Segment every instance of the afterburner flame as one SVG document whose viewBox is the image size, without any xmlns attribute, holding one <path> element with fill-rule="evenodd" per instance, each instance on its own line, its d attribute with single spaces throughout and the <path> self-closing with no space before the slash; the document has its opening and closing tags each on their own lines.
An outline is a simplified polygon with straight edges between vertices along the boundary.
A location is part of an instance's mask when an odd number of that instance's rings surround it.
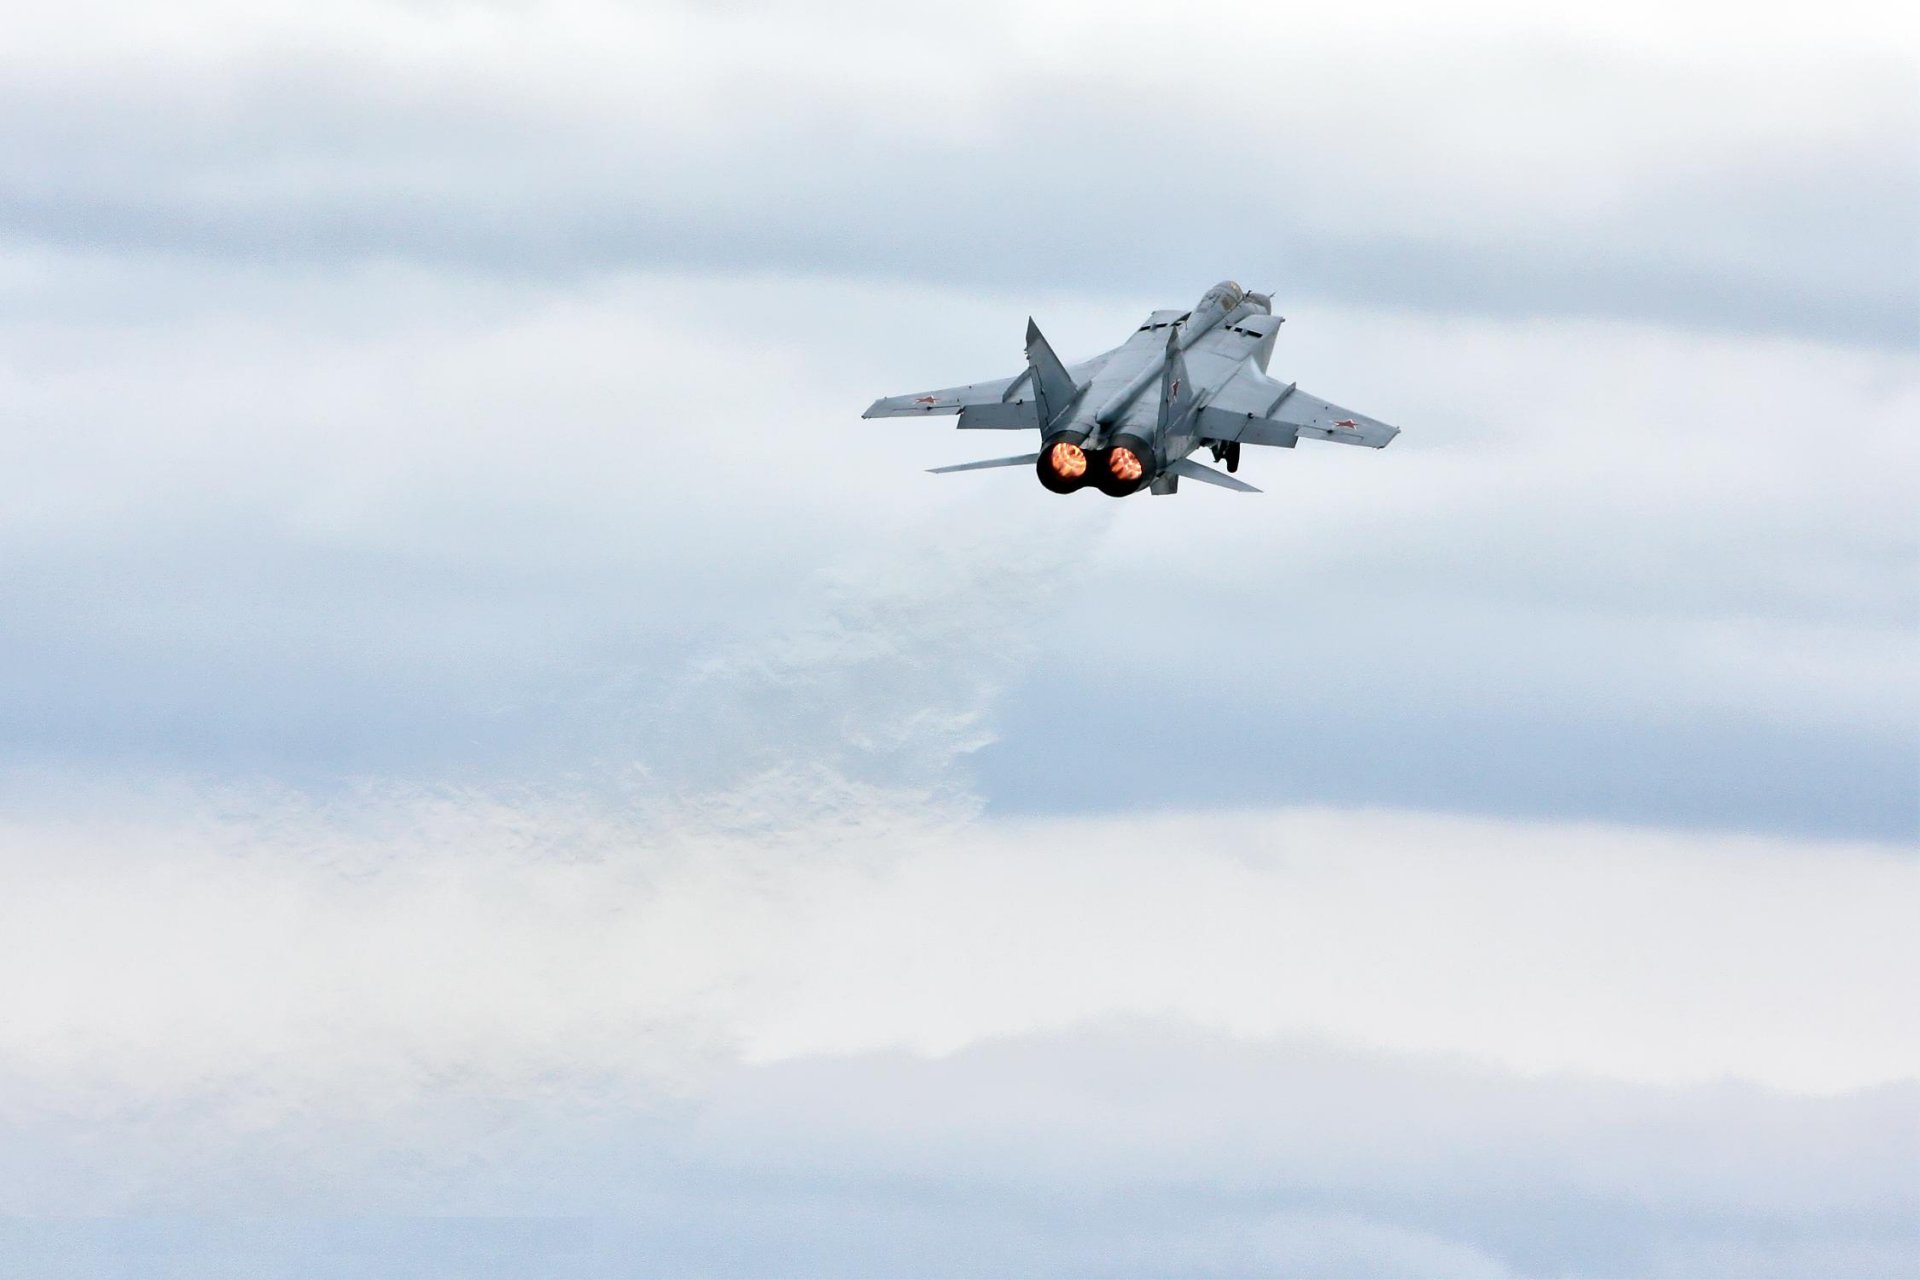
<svg viewBox="0 0 1920 1280">
<path fill-rule="evenodd" d="M 1114 447 L 1109 454 L 1109 468 L 1112 474 L 1121 481 L 1132 482 L 1140 479 L 1144 471 L 1143 463 L 1134 452 L 1124 447 Z"/>
<path fill-rule="evenodd" d="M 1049 465 L 1054 474 L 1064 479 L 1071 479 L 1084 475 L 1087 470 L 1087 460 L 1084 451 L 1076 444 L 1069 442 L 1055 443 L 1049 453 Z"/>
</svg>

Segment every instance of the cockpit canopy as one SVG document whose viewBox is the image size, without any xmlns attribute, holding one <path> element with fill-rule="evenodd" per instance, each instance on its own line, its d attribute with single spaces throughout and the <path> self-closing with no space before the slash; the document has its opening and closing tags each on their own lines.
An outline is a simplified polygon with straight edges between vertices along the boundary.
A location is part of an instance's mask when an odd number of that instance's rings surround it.
<svg viewBox="0 0 1920 1280">
<path fill-rule="evenodd" d="M 1216 314 L 1224 315 L 1244 306 L 1255 312 L 1272 314 L 1272 301 L 1268 295 L 1248 292 L 1235 281 L 1223 281 L 1209 289 L 1194 309 L 1196 314 Z"/>
<path fill-rule="evenodd" d="M 1196 308 L 1197 311 L 1217 310 L 1224 313 L 1238 306 L 1246 298 L 1246 292 L 1238 283 L 1231 281 L 1223 281 L 1207 291 Z"/>
</svg>

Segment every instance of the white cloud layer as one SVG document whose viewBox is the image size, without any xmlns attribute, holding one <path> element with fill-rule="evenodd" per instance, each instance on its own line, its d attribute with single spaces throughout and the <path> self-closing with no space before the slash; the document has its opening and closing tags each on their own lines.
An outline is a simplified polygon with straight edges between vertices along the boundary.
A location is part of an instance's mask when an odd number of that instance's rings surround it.
<svg viewBox="0 0 1920 1280">
<path fill-rule="evenodd" d="M 1912 860 L 1883 847 L 1314 811 L 924 828 L 905 817 L 741 834 L 680 834 L 611 814 L 516 809 L 471 798 L 376 809 L 345 830 L 298 811 L 245 820 L 148 827 L 14 827 L 8 831 L 4 969 L 27 977 L 6 994 L 0 1058 L 41 1097 L 166 1098 L 240 1083 L 273 1094 L 371 1097 L 456 1077 L 516 1088 L 553 1073 L 632 1078 L 639 1087 L 695 1049 L 740 1052 L 748 1062 L 896 1049 L 943 1055 L 977 1042 L 1120 1017 L 1167 1017 L 1242 1038 L 1310 1037 L 1350 1047 L 1478 1060 L 1518 1074 L 1563 1073 L 1667 1086 L 1735 1079 L 1777 1090 L 1826 1094 L 1906 1079 L 1920 1062 L 1920 1038 L 1902 1012 L 1917 970 L 1908 918 L 1920 880 Z"/>
<path fill-rule="evenodd" d="M 1297 1266 L 1318 1275 L 1734 1272 L 1714 1221 L 1731 1211 L 1799 1243 L 1806 1272 L 1855 1256 L 1885 1271 L 1910 1206 L 1920 1048 L 1906 1006 L 1920 962 L 1910 928 L 1920 871 L 1909 852 L 1883 847 L 1328 810 L 957 825 L 870 795 L 861 820 L 731 823 L 746 795 L 674 813 L 394 796 L 327 813 L 261 801 L 158 818 L 9 824 L 0 844 L 0 1115 L 13 1155 L 0 1159 L 0 1208 L 15 1214 L 589 1214 L 605 1224 L 558 1238 L 612 1269 L 762 1271 L 772 1258 L 814 1256 L 825 1271 L 910 1269 L 909 1256 L 950 1256 L 956 1268 L 1210 1272 Z M 32 1256 L 91 1258 L 98 1237 L 15 1229 Z M 1539 1221 L 1606 1221 L 1609 1244 L 1539 1241 Z M 1048 1205 L 1045 1230 L 1005 1220 L 1004 1198 Z M 503 1256 L 553 1261 L 556 1237 L 532 1233 Z M 925 1185 L 919 1211 L 896 1202 L 901 1180 Z M 1533 1227 L 1500 1209 L 1524 1186 Z M 394 1228 L 443 1263 L 423 1228 Z M 737 1233 L 710 1230 L 725 1203 Z"/>
</svg>

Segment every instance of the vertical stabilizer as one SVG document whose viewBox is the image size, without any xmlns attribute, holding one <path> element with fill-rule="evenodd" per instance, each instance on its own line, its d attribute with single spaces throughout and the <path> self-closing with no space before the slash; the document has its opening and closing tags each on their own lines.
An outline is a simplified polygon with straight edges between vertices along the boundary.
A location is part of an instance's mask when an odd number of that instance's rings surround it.
<svg viewBox="0 0 1920 1280">
<path fill-rule="evenodd" d="M 1176 330 L 1170 330 L 1162 379 L 1160 409 L 1158 420 L 1159 430 L 1163 436 L 1176 428 L 1193 410 L 1196 399 L 1178 343 Z"/>
<path fill-rule="evenodd" d="M 1039 410 L 1040 425 L 1043 431 L 1070 410 L 1081 389 L 1076 386 L 1066 368 L 1044 338 L 1034 321 L 1030 317 L 1026 337 L 1026 353 Z"/>
</svg>

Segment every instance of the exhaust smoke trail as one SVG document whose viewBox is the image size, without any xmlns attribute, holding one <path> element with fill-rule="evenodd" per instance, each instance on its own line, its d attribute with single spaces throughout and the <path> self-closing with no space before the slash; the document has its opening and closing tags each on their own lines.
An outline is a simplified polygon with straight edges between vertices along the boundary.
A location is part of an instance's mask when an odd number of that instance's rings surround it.
<svg viewBox="0 0 1920 1280">
<path fill-rule="evenodd" d="M 819 610 L 801 625 L 726 642 L 661 688 L 631 674 L 556 716 L 583 748 L 560 768 L 489 787 L 374 778 L 331 800 L 279 789 L 208 785 L 170 803 L 119 797 L 120 815 L 42 819 L 0 827 L 0 970 L 16 977 L 0 995 L 0 1120 L 13 1125 L 52 1112 L 117 1127 L 145 1109 L 190 1106 L 233 1125 L 273 1127 L 347 1102 L 360 1114 L 396 1114 L 441 1090 L 501 1097 L 556 1088 L 602 1090 L 631 1104 L 688 1087 L 733 1050 L 734 1027 L 780 994 L 767 958 L 789 938 L 785 909 L 802 875 L 867 874 L 973 817 L 980 807 L 963 767 L 967 754 L 990 740 L 993 703 L 1031 654 L 1051 596 L 1036 545 L 1062 536 L 1062 526 L 1038 524 L 974 543 L 888 547 L 822 573 Z"/>
</svg>

